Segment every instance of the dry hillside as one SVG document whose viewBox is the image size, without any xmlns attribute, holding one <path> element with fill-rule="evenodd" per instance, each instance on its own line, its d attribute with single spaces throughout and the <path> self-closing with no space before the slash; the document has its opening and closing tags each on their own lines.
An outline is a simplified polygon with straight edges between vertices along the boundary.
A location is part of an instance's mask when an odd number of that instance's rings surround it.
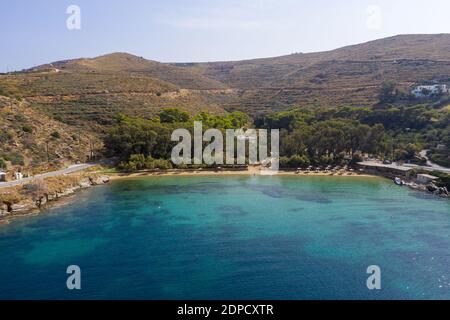
<svg viewBox="0 0 450 320">
<path fill-rule="evenodd" d="M 30 106 L 30 104 L 26 102 L 0 96 L 0 158 L 7 163 L 9 167 L 34 166 L 38 164 L 47 162 L 47 154 L 51 162 L 66 162 L 73 163 L 79 161 L 86 161 L 90 155 L 91 147 L 97 151 L 102 148 L 102 143 L 96 136 L 85 131 L 74 127 L 63 124 L 44 115 Z"/>
<path fill-rule="evenodd" d="M 339 105 L 346 104 L 360 106 L 370 106 L 377 102 L 378 94 L 381 85 L 384 81 L 393 80 L 406 90 L 416 83 L 433 80 L 448 82 L 450 78 L 450 34 L 440 34 L 438 35 L 403 35 L 346 47 L 326 52 L 300 54 L 271 58 L 232 62 L 220 62 L 193 64 L 175 64 L 181 67 L 194 70 L 223 83 L 230 88 L 238 90 L 239 99 L 226 106 L 227 109 L 239 109 L 258 113 L 290 108 L 294 105 Z"/>
<path fill-rule="evenodd" d="M 119 113 L 150 118 L 154 116 L 163 108 L 175 107 L 193 114 L 203 111 L 218 114 L 233 110 L 242 110 L 254 115 L 304 106 L 335 106 L 340 105 L 371 106 L 378 102 L 378 94 L 383 81 L 393 80 L 406 91 L 414 84 L 433 80 L 450 84 L 450 34 L 434 35 L 412 35 L 398 36 L 346 47 L 326 52 L 298 54 L 272 58 L 232 62 L 195 63 L 173 64 L 161 63 L 124 53 L 116 53 L 88 59 L 84 58 L 51 63 L 21 72 L 0 75 L 0 96 L 6 96 L 12 99 L 2 98 L 3 103 L 16 105 L 15 98 L 23 99 L 16 109 L 29 118 L 28 124 L 35 127 L 33 131 L 39 138 L 32 142 L 31 135 L 20 131 L 20 122 L 15 122 L 14 108 L 2 109 L 2 127 L 15 131 L 13 144 L 6 144 L 3 149 L 16 144 L 15 150 L 28 149 L 33 155 L 25 158 L 43 157 L 41 145 L 53 129 L 47 126 L 53 126 L 65 135 L 61 149 L 73 148 L 72 132 L 102 133 Z M 82 141 L 79 152 L 74 150 L 73 154 L 86 154 L 86 144 Z M 32 144 L 31 148 L 26 148 L 27 141 Z"/>
</svg>

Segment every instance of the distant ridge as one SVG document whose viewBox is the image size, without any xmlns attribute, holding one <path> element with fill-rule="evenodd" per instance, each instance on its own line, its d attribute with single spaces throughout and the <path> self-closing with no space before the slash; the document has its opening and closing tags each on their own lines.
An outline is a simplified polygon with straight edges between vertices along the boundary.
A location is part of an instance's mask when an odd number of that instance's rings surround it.
<svg viewBox="0 0 450 320">
<path fill-rule="evenodd" d="M 118 52 L 104 55 L 93 58 L 85 58 L 61 61 L 43 65 L 32 69 L 33 70 L 42 70 L 54 67 L 68 72 L 79 72 L 114 73 L 137 74 L 148 76 L 165 81 L 180 87 L 191 89 L 223 89 L 224 85 L 217 81 L 205 77 L 191 70 L 181 69 L 168 64 L 165 64 L 150 60 L 145 59 L 131 54 Z"/>
<path fill-rule="evenodd" d="M 192 113 L 202 110 L 217 112 L 241 110 L 254 115 L 306 106 L 334 106 L 345 105 L 369 107 L 377 102 L 379 90 L 384 81 L 392 80 L 405 90 L 418 83 L 434 80 L 450 84 L 450 34 L 418 35 L 401 35 L 349 46 L 325 52 L 294 54 L 277 57 L 239 61 L 199 63 L 162 63 L 125 53 L 118 52 L 93 58 L 84 58 L 54 62 L 3 78 L 4 85 L 12 85 L 50 113 L 69 118 L 71 123 L 79 123 L 78 109 L 82 110 L 83 119 L 89 117 L 102 124 L 111 122 L 111 117 L 118 112 L 150 116 L 165 107 L 179 107 Z M 49 100 L 48 96 L 58 97 Z"/>
</svg>

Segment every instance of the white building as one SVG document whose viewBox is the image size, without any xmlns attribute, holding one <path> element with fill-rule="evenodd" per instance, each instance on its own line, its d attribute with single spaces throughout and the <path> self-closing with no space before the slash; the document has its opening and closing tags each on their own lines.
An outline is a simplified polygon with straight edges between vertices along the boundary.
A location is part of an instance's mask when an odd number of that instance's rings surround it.
<svg viewBox="0 0 450 320">
<path fill-rule="evenodd" d="M 431 95 L 440 94 L 445 94 L 449 93 L 449 89 L 448 89 L 446 84 L 437 84 L 433 85 L 421 85 L 414 88 L 411 92 L 413 94 L 417 97 L 426 97 Z"/>
<path fill-rule="evenodd" d="M 14 175 L 15 180 L 22 180 L 23 178 L 23 174 L 20 172 L 15 172 Z"/>
<path fill-rule="evenodd" d="M 0 171 L 0 182 L 6 182 L 6 173 L 2 171 Z"/>
</svg>

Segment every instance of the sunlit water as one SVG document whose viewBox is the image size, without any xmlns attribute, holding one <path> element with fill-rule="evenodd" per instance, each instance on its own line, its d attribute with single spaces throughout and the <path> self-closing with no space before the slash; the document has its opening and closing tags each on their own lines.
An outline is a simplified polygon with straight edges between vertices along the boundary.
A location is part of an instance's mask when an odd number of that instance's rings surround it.
<svg viewBox="0 0 450 320">
<path fill-rule="evenodd" d="M 231 299 L 450 299 L 450 201 L 396 186 L 390 181 L 376 178 L 328 177 L 227 177 L 165 177 L 123 180 L 78 194 L 70 204 L 51 209 L 38 216 L 18 219 L 0 229 L 0 298 L 17 299 Z M 66 287 L 66 267 L 79 264 L 82 274 L 81 291 L 69 291 Z M 382 290 L 368 290 L 366 268 L 376 264 L 381 267 Z"/>
</svg>

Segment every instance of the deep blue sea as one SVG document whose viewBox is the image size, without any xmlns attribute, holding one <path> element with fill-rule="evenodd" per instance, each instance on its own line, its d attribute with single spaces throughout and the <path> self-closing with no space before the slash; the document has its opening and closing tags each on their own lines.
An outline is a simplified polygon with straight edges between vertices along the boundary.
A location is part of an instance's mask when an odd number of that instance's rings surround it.
<svg viewBox="0 0 450 320">
<path fill-rule="evenodd" d="M 391 181 L 379 178 L 349 177 L 251 177 L 243 176 L 179 177 L 173 176 L 122 180 L 79 193 L 66 204 L 46 210 L 38 216 L 20 218 L 0 227 L 0 299 L 450 299 L 450 201 L 394 185 Z M 81 290 L 68 290 L 66 286 L 66 267 L 77 264 L 81 269 Z M 368 290 L 366 268 L 377 264 L 381 269 L 381 290 Z"/>
</svg>

